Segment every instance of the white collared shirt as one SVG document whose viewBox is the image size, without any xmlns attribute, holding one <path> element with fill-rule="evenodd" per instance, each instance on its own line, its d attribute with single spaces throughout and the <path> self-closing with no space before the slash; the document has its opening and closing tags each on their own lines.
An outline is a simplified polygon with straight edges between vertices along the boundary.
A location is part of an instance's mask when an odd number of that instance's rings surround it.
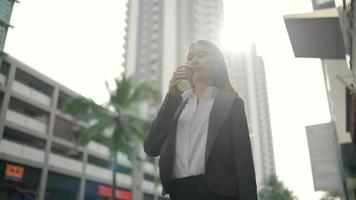
<svg viewBox="0 0 356 200">
<path fill-rule="evenodd" d="M 189 176 L 198 175 L 205 173 L 205 156 L 208 127 L 210 112 L 214 102 L 217 91 L 216 87 L 207 87 L 198 104 L 197 103 L 197 99 L 191 88 L 182 94 L 183 100 L 189 99 L 179 118 L 177 126 L 177 131 L 175 155 L 175 163 L 173 173 L 173 178 L 180 178 Z"/>
</svg>

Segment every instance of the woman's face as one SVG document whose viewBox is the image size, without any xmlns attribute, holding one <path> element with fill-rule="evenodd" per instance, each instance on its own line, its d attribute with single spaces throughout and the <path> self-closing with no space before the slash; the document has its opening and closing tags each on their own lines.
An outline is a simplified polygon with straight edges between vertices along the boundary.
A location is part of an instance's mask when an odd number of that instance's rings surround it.
<svg viewBox="0 0 356 200">
<path fill-rule="evenodd" d="M 187 56 L 187 61 L 189 66 L 192 67 L 193 71 L 194 71 L 194 75 L 193 79 L 196 80 L 209 81 L 210 79 L 210 74 L 212 70 L 211 61 L 211 59 L 208 51 L 206 46 L 205 46 L 201 44 L 197 43 L 192 45 L 189 49 Z"/>
</svg>

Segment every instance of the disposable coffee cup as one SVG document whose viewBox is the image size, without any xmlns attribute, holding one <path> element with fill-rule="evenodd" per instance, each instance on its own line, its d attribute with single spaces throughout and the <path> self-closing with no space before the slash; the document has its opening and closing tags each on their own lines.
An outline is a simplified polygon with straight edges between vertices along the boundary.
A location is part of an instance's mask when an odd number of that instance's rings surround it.
<svg viewBox="0 0 356 200">
<path fill-rule="evenodd" d="M 186 78 L 181 80 L 177 85 L 178 91 L 179 89 L 182 93 L 183 92 L 187 90 L 192 88 L 193 86 L 193 69 L 187 65 L 183 65 L 183 69 L 184 69 L 186 74 Z"/>
</svg>

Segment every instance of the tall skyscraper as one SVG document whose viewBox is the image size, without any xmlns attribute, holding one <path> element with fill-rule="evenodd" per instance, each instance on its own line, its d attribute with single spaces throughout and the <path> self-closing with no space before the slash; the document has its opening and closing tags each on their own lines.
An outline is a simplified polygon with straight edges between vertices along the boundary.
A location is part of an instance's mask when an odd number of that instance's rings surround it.
<svg viewBox="0 0 356 200">
<path fill-rule="evenodd" d="M 15 0 L 0 0 L 0 50 L 3 51 L 5 43 L 5 41 L 7 33 L 9 27 L 11 27 L 10 22 L 12 12 L 13 8 L 13 4 L 15 3 Z"/>
<path fill-rule="evenodd" d="M 241 53 L 234 53 L 227 56 L 227 62 L 230 67 L 231 79 L 239 94 L 244 100 L 245 104 L 245 108 L 249 126 L 252 147 L 258 188 L 261 188 L 262 181 L 272 174 L 275 174 L 275 168 L 271 128 L 269 108 L 264 62 L 261 57 L 257 55 L 256 49 L 255 45 L 252 45 L 248 51 Z"/>
<path fill-rule="evenodd" d="M 168 87 L 168 83 L 175 68 L 185 62 L 185 55 L 188 45 L 192 42 L 199 39 L 206 39 L 214 42 L 218 42 L 219 31 L 222 23 L 223 11 L 223 5 L 222 0 L 129 0 L 127 5 L 126 34 L 125 38 L 126 42 L 124 46 L 125 50 L 124 56 L 125 60 L 123 64 L 128 75 L 132 75 L 136 81 L 141 82 L 147 81 L 156 87 L 159 91 L 166 92 Z"/>
</svg>

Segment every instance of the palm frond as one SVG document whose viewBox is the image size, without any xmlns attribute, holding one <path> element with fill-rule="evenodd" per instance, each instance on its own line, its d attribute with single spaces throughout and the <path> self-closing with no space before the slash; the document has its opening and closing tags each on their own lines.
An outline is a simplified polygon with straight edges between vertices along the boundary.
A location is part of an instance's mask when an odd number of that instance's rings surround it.
<svg viewBox="0 0 356 200">
<path fill-rule="evenodd" d="M 124 127 L 119 124 L 117 124 L 115 129 L 110 139 L 109 144 L 110 154 L 111 156 L 115 156 L 116 155 L 118 151 L 126 152 L 127 153 L 133 151 L 130 149 L 134 148 L 130 145 L 130 138 L 127 131 L 124 130 Z"/>
<path fill-rule="evenodd" d="M 127 100 L 123 106 L 123 107 L 127 108 L 131 106 L 133 104 L 141 102 L 148 99 L 153 99 L 153 100 L 158 102 L 160 98 L 160 96 L 159 92 L 154 89 L 150 85 L 146 83 L 143 83 L 134 88 L 132 93 Z"/>
<path fill-rule="evenodd" d="M 111 91 L 107 82 L 106 83 L 106 87 L 111 96 L 107 108 L 105 108 L 97 104 L 92 100 L 81 97 L 72 99 L 65 105 L 65 109 L 64 111 L 72 115 L 77 119 L 86 122 L 95 121 L 94 125 L 89 125 L 89 127 L 83 128 L 83 133 L 78 140 L 81 145 L 87 145 L 91 140 L 98 139 L 103 136 L 105 129 L 110 127 L 114 127 L 114 130 L 108 141 L 108 146 L 110 153 L 110 157 L 117 156 L 117 152 L 121 151 L 131 156 L 134 151 L 134 148 L 138 148 L 133 143 L 133 138 L 139 138 L 142 142 L 149 129 L 150 123 L 145 120 L 140 118 L 136 112 L 137 106 L 141 102 L 150 99 L 158 101 L 161 95 L 148 84 L 144 83 L 137 86 L 134 84 L 131 77 L 126 77 L 124 74 L 121 79 L 115 79 L 116 89 Z M 110 112 L 110 108 L 114 108 Z"/>
<path fill-rule="evenodd" d="M 134 150 L 134 146 L 132 144 L 132 140 L 131 135 L 123 135 L 123 137 L 121 141 L 119 141 L 119 147 L 118 151 L 122 152 L 128 155 L 129 158 L 133 157 L 132 156 L 132 154 Z"/>
<path fill-rule="evenodd" d="M 65 105 L 64 110 L 64 112 L 74 115 L 79 114 L 95 112 L 103 110 L 103 108 L 95 103 L 93 100 L 81 97 L 77 97 L 77 98 L 70 99 Z"/>
<path fill-rule="evenodd" d="M 139 138 L 140 141 L 144 141 L 144 139 L 146 135 L 149 130 L 151 122 L 147 120 L 141 118 L 134 115 L 129 114 L 125 114 L 122 118 L 123 124 L 128 127 L 127 128 L 130 132 L 132 134 Z"/>
<path fill-rule="evenodd" d="M 85 128 L 79 138 L 78 143 L 83 146 L 86 146 L 91 140 L 99 138 L 102 135 L 106 128 L 112 126 L 112 122 L 110 121 L 108 121 L 102 120 L 87 128 Z"/>
<path fill-rule="evenodd" d="M 115 93 L 111 96 L 111 99 L 114 104 L 122 105 L 126 102 L 128 97 L 130 96 L 130 92 L 131 92 L 133 88 L 133 84 L 131 78 L 126 78 L 126 76 L 125 76 L 120 80 L 117 79 L 115 80 L 116 84 L 116 89 Z"/>
<path fill-rule="evenodd" d="M 70 100 L 65 104 L 64 111 L 65 112 L 72 115 L 75 119 L 76 120 L 85 122 L 89 122 L 89 121 L 94 119 L 97 121 L 101 121 L 103 120 L 108 121 L 112 121 L 111 119 L 112 117 L 108 111 L 104 108 L 99 105 L 98 105 L 93 101 L 91 99 L 87 99 L 82 97 L 77 97 L 79 98 L 74 98 Z"/>
</svg>

